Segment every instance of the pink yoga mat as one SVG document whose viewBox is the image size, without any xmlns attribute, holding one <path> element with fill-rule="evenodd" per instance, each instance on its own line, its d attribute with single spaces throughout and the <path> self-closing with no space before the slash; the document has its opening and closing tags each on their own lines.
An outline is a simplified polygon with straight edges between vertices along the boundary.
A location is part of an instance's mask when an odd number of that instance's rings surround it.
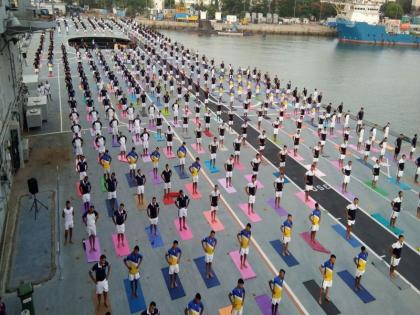
<svg viewBox="0 0 420 315">
<path fill-rule="evenodd" d="M 239 250 L 236 250 L 231 252 L 230 251 L 229 255 L 233 261 L 235 265 L 239 271 L 241 275 L 241 277 L 245 280 L 253 278 L 257 277 L 256 276 L 256 275 L 249 263 L 248 258 L 246 262 L 247 267 L 242 269 L 240 267 L 240 257 Z"/>
<path fill-rule="evenodd" d="M 349 144 L 348 147 L 355 151 L 359 151 L 357 149 L 357 146 L 353 144 Z M 363 145 L 361 148 L 362 149 L 361 152 L 363 149 Z"/>
<path fill-rule="evenodd" d="M 309 201 L 307 202 L 305 202 L 305 192 L 298 192 L 294 195 L 306 205 L 310 208 L 313 209 L 315 208 L 315 200 L 313 200 L 313 198 L 309 196 Z"/>
<path fill-rule="evenodd" d="M 151 161 L 151 159 L 149 155 L 144 155 L 146 156 L 142 156 L 142 159 L 144 163 L 152 162 Z"/>
<path fill-rule="evenodd" d="M 230 193 L 235 193 L 236 191 L 236 190 L 233 186 L 231 187 L 226 187 L 226 179 L 224 178 L 220 178 L 222 179 L 218 179 L 218 181 L 220 185 L 221 186 L 225 189 L 227 193 L 232 194 Z"/>
<path fill-rule="evenodd" d="M 298 154 L 295 156 L 294 157 L 293 150 L 289 150 L 288 153 L 289 157 L 290 157 L 296 160 L 297 161 L 303 161 L 304 159 L 303 157 Z"/>
<path fill-rule="evenodd" d="M 202 145 L 200 149 L 201 150 L 197 150 L 197 144 L 193 143 L 192 145 L 191 143 L 192 148 L 199 154 L 201 154 L 205 153 L 205 150 L 204 150 Z"/>
<path fill-rule="evenodd" d="M 175 124 L 172 120 L 170 123 L 176 128 L 179 128 L 180 126 L 180 124 L 179 123 Z"/>
<path fill-rule="evenodd" d="M 241 171 L 243 171 L 245 168 L 244 164 L 243 164 L 240 162 L 236 163 L 234 163 L 234 169 Z"/>
<path fill-rule="evenodd" d="M 260 221 L 262 220 L 260 216 L 255 212 L 250 214 L 248 214 L 248 204 L 244 203 L 243 203 L 239 205 L 240 210 L 241 209 L 251 222 L 255 223 Z M 257 207 L 256 208 L 254 204 L 254 211 L 255 211 Z"/>
<path fill-rule="evenodd" d="M 117 236 L 117 234 L 113 234 L 112 236 L 112 240 L 114 245 L 115 253 L 116 251 L 117 256 L 121 257 L 126 256 L 131 252 L 129 245 L 128 240 L 124 234 L 124 246 L 117 247 L 118 243 Z"/>
<path fill-rule="evenodd" d="M 132 140 L 135 146 L 140 146 L 142 143 L 143 142 L 139 139 L 138 141 L 135 135 L 134 137 L 133 135 Z"/>
<path fill-rule="evenodd" d="M 258 180 L 257 179 L 255 183 L 258 189 L 260 189 L 264 188 L 264 185 Z M 252 174 L 247 174 L 249 175 L 244 175 L 247 181 L 250 182 L 251 182 L 252 176 Z"/>
<path fill-rule="evenodd" d="M 95 262 L 99 261 L 99 260 L 101 253 L 100 245 L 98 237 L 96 237 L 95 240 L 95 247 L 96 251 L 91 251 L 91 246 L 90 248 L 89 240 L 84 240 L 85 247 L 86 249 L 85 254 L 88 262 Z"/>
<path fill-rule="evenodd" d="M 93 119 L 91 115 L 87 114 L 86 117 L 87 122 L 93 122 Z"/>
<path fill-rule="evenodd" d="M 325 175 L 325 173 L 324 173 L 317 168 L 316 170 L 315 168 L 315 176 L 320 177 L 324 177 Z M 309 165 L 304 165 L 307 170 L 309 170 L 311 166 L 312 165 L 307 164 Z"/>
<path fill-rule="evenodd" d="M 166 148 L 165 148 L 162 150 L 167 159 L 172 159 L 176 157 L 176 156 L 172 150 L 169 154 Z"/>
<path fill-rule="evenodd" d="M 123 162 L 128 163 L 128 161 L 126 157 L 125 156 L 121 156 L 120 153 L 117 158 L 118 158 L 119 161 Z"/>
<path fill-rule="evenodd" d="M 310 238 L 310 232 L 303 232 L 299 234 L 311 248 L 316 251 L 329 254 L 330 252 L 330 251 L 323 247 L 318 241 L 312 242 Z"/>
<path fill-rule="evenodd" d="M 341 170 L 341 167 L 339 166 L 339 162 L 335 160 L 329 162 L 333 165 L 333 166 L 339 170 Z"/>
<path fill-rule="evenodd" d="M 217 232 L 220 231 L 224 230 L 224 226 L 216 215 L 216 222 L 214 223 L 212 222 L 211 217 L 211 212 L 210 210 L 208 211 L 204 211 L 203 214 L 205 217 L 207 221 L 213 230 Z"/>
<path fill-rule="evenodd" d="M 193 190 L 192 183 L 189 183 L 185 185 L 186 188 L 189 193 L 190 197 L 193 199 L 201 199 L 202 197 L 202 196 L 199 190 L 197 188 L 197 193 L 195 194 L 193 194 Z"/>
<path fill-rule="evenodd" d="M 187 230 L 183 229 L 181 232 L 179 229 L 179 219 L 177 218 L 173 220 L 175 227 L 180 236 L 182 240 L 189 240 L 193 238 L 193 235 L 190 226 L 186 223 Z"/>
</svg>

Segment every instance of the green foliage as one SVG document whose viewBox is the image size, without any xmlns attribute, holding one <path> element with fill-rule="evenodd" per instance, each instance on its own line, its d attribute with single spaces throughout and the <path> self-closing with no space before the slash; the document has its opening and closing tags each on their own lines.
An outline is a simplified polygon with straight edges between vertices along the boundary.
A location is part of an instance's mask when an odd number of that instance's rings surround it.
<svg viewBox="0 0 420 315">
<path fill-rule="evenodd" d="M 168 8 L 167 9 L 171 8 L 175 8 L 175 0 L 165 0 L 164 3 L 164 8 Z"/>
<path fill-rule="evenodd" d="M 385 16 L 390 18 L 393 19 L 399 19 L 403 16 L 404 12 L 400 4 L 392 2 L 387 2 L 389 3 L 385 3 L 381 8 L 382 13 L 383 12 Z"/>
</svg>

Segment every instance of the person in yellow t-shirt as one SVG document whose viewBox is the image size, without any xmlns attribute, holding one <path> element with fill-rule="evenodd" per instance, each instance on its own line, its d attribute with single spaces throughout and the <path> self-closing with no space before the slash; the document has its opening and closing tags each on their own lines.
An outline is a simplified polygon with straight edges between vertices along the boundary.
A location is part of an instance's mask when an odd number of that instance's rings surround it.
<svg viewBox="0 0 420 315">
<path fill-rule="evenodd" d="M 207 278 L 211 278 L 213 277 L 212 270 L 212 266 L 214 254 L 217 244 L 217 240 L 215 237 L 215 231 L 212 230 L 209 236 L 205 237 L 201 242 L 205 255 L 206 270 Z"/>
<path fill-rule="evenodd" d="M 167 252 L 165 256 L 165 258 L 169 266 L 170 285 L 171 289 L 177 287 L 177 275 L 179 272 L 179 265 L 181 258 L 182 252 L 180 248 L 178 246 L 178 241 L 174 239 L 172 246 Z"/>
<path fill-rule="evenodd" d="M 135 246 L 132 252 L 124 259 L 124 263 L 128 270 L 129 275 L 128 276 L 130 282 L 132 294 L 133 298 L 138 296 L 137 294 L 138 280 L 140 277 L 139 270 L 143 257 L 139 252 L 139 246 Z"/>
<path fill-rule="evenodd" d="M 246 263 L 247 257 L 249 253 L 249 245 L 251 238 L 251 225 L 249 222 L 246 226 L 246 228 L 241 231 L 237 234 L 237 238 L 240 245 L 240 267 L 241 269 L 245 267 L 246 269 Z"/>
<path fill-rule="evenodd" d="M 354 258 L 354 262 L 356 266 L 355 285 L 355 289 L 356 291 L 361 289 L 361 280 L 362 274 L 363 276 L 365 272 L 368 259 L 368 254 L 364 245 L 361 248 L 361 252 Z"/>
<path fill-rule="evenodd" d="M 230 301 L 232 306 L 232 310 L 231 315 L 242 315 L 243 313 L 243 309 L 245 301 L 245 296 L 244 281 L 242 278 L 238 279 L 237 285 L 228 295 Z"/>
<path fill-rule="evenodd" d="M 281 229 L 283 236 L 283 256 L 288 255 L 290 255 L 290 252 L 288 250 L 288 246 L 291 240 L 293 226 L 292 215 L 290 214 L 288 214 L 287 218 L 283 223 L 281 227 Z"/>
<path fill-rule="evenodd" d="M 309 220 L 311 223 L 311 231 L 310 238 L 312 242 L 315 242 L 316 238 L 316 234 L 319 230 L 321 219 L 321 212 L 319 209 L 319 204 L 317 203 L 315 203 L 315 208 L 311 213 L 309 216 Z"/>
<path fill-rule="evenodd" d="M 283 284 L 285 275 L 285 271 L 284 269 L 280 269 L 279 274 L 274 279 L 269 281 L 269 284 L 270 290 L 272 294 L 272 304 L 271 313 L 272 315 L 276 315 L 278 311 L 278 307 L 280 303 L 282 296 L 283 288 Z"/>
<path fill-rule="evenodd" d="M 323 265 L 320 265 L 319 269 L 322 275 L 323 275 L 323 279 L 322 284 L 320 289 L 319 304 L 322 304 L 322 297 L 325 292 L 325 299 L 326 301 L 330 301 L 329 296 L 329 290 L 332 286 L 334 265 L 336 261 L 336 256 L 332 254 L 330 257 L 330 259 L 326 261 Z"/>
</svg>

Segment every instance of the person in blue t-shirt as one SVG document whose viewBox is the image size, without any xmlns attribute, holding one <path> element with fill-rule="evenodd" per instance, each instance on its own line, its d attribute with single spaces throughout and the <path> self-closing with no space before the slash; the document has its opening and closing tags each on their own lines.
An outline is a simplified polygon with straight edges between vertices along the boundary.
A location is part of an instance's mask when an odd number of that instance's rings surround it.
<svg viewBox="0 0 420 315">
<path fill-rule="evenodd" d="M 139 271 L 140 265 L 143 259 L 143 257 L 139 252 L 139 246 L 136 245 L 131 253 L 124 259 L 124 263 L 127 268 L 129 273 L 128 278 L 130 282 L 131 288 L 132 296 L 136 298 L 138 296 L 137 294 L 138 280 L 140 277 Z"/>
<path fill-rule="evenodd" d="M 196 294 L 193 300 L 191 300 L 188 304 L 186 309 L 185 307 L 184 314 L 187 315 L 202 315 L 204 310 L 204 306 L 201 300 L 201 296 L 200 293 L 196 293 Z"/>
</svg>

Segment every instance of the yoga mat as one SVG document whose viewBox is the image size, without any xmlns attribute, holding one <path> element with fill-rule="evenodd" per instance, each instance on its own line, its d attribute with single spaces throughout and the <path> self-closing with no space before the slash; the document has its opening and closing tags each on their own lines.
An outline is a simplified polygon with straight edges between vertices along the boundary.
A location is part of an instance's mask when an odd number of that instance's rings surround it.
<svg viewBox="0 0 420 315">
<path fill-rule="evenodd" d="M 279 216 L 287 216 L 288 212 L 282 206 L 278 207 L 275 206 L 275 198 L 271 198 L 267 200 L 267 204 L 270 205 Z"/>
<path fill-rule="evenodd" d="M 91 115 L 87 114 L 86 117 L 87 122 L 88 122 L 92 123 L 93 121 L 93 117 Z"/>
<path fill-rule="evenodd" d="M 216 222 L 213 223 L 211 219 L 211 210 L 207 210 L 209 211 L 204 211 L 203 214 L 211 228 L 216 232 L 224 230 L 224 226 L 216 214 Z"/>
<path fill-rule="evenodd" d="M 190 195 L 192 199 L 201 199 L 202 197 L 201 193 L 200 192 L 197 186 L 197 193 L 193 194 L 193 189 L 192 185 L 194 184 L 191 183 L 189 183 L 185 185 L 186 188 Z"/>
<path fill-rule="evenodd" d="M 146 156 L 142 156 L 142 159 L 144 163 L 152 162 L 151 161 L 151 159 L 149 155 L 144 155 Z"/>
<path fill-rule="evenodd" d="M 118 154 L 117 159 L 121 162 L 128 163 L 128 161 L 126 157 L 124 156 L 120 156 L 122 155 Z"/>
<path fill-rule="evenodd" d="M 264 188 L 264 185 L 258 180 L 256 180 L 255 183 L 258 189 L 260 189 Z M 252 174 L 247 174 L 249 175 L 244 175 L 244 176 L 248 182 L 251 182 L 252 176 Z"/>
<path fill-rule="evenodd" d="M 208 137 L 213 137 L 214 136 L 212 132 L 210 131 L 204 131 L 203 133 Z"/>
<path fill-rule="evenodd" d="M 201 276 L 207 288 L 210 288 L 221 285 L 213 269 L 212 272 L 213 277 L 209 278 L 207 278 L 206 268 L 205 257 L 203 256 L 201 257 L 195 258 L 194 261 Z"/>
<path fill-rule="evenodd" d="M 129 255 L 131 251 L 129 245 L 127 237 L 124 234 L 124 246 L 117 247 L 118 242 L 117 238 L 117 234 L 113 234 L 112 236 L 112 240 L 114 245 L 115 253 L 116 251 L 117 256 L 122 257 Z"/>
<path fill-rule="evenodd" d="M 260 295 L 255 297 L 255 300 L 260 310 L 263 315 L 272 315 L 272 310 L 271 312 L 272 304 L 272 298 L 267 295 Z M 280 315 L 280 312 L 275 313 L 279 315 Z"/>
<path fill-rule="evenodd" d="M 178 193 L 180 192 L 170 192 L 165 196 L 172 198 L 178 198 L 180 194 Z"/>
<path fill-rule="evenodd" d="M 115 137 L 112 141 L 112 147 L 120 147 L 120 144 L 119 144 L 117 139 Z"/>
<path fill-rule="evenodd" d="M 162 183 L 162 180 L 159 173 L 157 174 L 157 178 L 155 179 L 153 172 L 153 170 L 151 170 L 148 172 L 149 176 L 150 179 L 154 185 L 158 185 Z"/>
<path fill-rule="evenodd" d="M 315 207 L 315 203 L 316 203 L 314 199 L 310 196 L 309 197 L 309 201 L 307 202 L 305 202 L 305 192 L 297 192 L 296 191 L 295 196 L 307 206 L 312 209 L 316 208 Z"/>
<path fill-rule="evenodd" d="M 340 186 L 336 186 L 335 189 L 341 194 L 347 198 L 352 201 L 356 196 L 350 192 L 344 192 L 342 191 L 342 187 Z"/>
<path fill-rule="evenodd" d="M 400 229 L 401 228 L 395 227 L 391 228 L 389 225 L 389 220 L 385 218 L 379 213 L 373 213 L 371 216 L 381 224 L 398 236 L 404 233 L 404 230 Z"/>
<path fill-rule="evenodd" d="M 357 152 L 358 151 L 357 146 L 353 144 L 349 144 L 348 147 Z M 365 150 L 363 148 L 365 147 L 361 146 L 361 150 L 360 151 Z"/>
<path fill-rule="evenodd" d="M 164 244 L 163 240 L 162 240 L 160 232 L 159 227 L 157 227 L 157 235 L 152 234 L 150 230 L 150 226 L 149 226 L 145 228 L 146 233 L 148 237 L 148 239 L 152 248 L 155 248 L 162 247 Z"/>
<path fill-rule="evenodd" d="M 160 136 L 157 132 L 156 134 L 155 132 L 154 137 L 157 142 L 161 142 L 165 141 L 165 139 L 161 134 Z"/>
<path fill-rule="evenodd" d="M 191 144 L 191 146 L 198 154 L 202 154 L 205 153 L 205 149 L 204 151 L 203 146 L 200 146 L 200 150 L 197 149 L 197 145 L 198 144 L 195 143 Z"/>
<path fill-rule="evenodd" d="M 247 267 L 242 269 L 240 267 L 240 257 L 239 250 L 234 250 L 229 253 L 229 255 L 233 261 L 236 267 L 240 273 L 242 278 L 245 280 L 253 278 L 257 277 L 256 276 L 256 275 L 249 263 L 248 258 L 247 259 L 246 263 Z"/>
<path fill-rule="evenodd" d="M 367 180 L 369 181 L 364 181 L 364 184 L 372 189 L 379 194 L 385 197 L 388 196 L 388 193 L 384 190 L 381 188 L 377 186 L 375 187 L 377 188 L 372 187 L 372 185 L 371 181 Z"/>
<path fill-rule="evenodd" d="M 255 223 L 260 221 L 262 220 L 260 216 L 255 212 L 250 214 L 248 214 L 248 205 L 247 203 L 243 203 L 239 205 L 240 210 L 241 209 L 251 222 Z M 257 208 L 254 203 L 254 212 L 256 208 Z"/>
<path fill-rule="evenodd" d="M 233 186 L 231 187 L 226 187 L 226 179 L 224 178 L 220 178 L 219 180 L 218 178 L 219 185 L 223 187 L 227 193 L 232 194 L 230 193 L 235 193 L 236 191 L 236 190 Z"/>
<path fill-rule="evenodd" d="M 288 156 L 296 160 L 297 161 L 304 161 L 304 158 L 300 155 L 298 154 L 295 156 L 294 157 L 293 150 L 290 151 L 289 149 L 288 154 L 289 152 Z"/>
<path fill-rule="evenodd" d="M 411 186 L 408 184 L 400 181 L 400 183 L 397 183 L 397 181 L 395 177 L 390 177 L 389 179 L 388 177 L 388 182 L 398 185 L 402 190 L 411 190 Z"/>
<path fill-rule="evenodd" d="M 176 128 L 180 128 L 180 124 L 179 123 L 175 124 L 172 120 L 170 123 Z"/>
<path fill-rule="evenodd" d="M 315 168 L 315 176 L 318 177 L 324 177 L 325 175 L 324 173 L 317 168 L 316 170 Z M 311 165 L 309 164 L 303 166 L 308 170 L 310 169 Z"/>
<path fill-rule="evenodd" d="M 279 178 L 280 173 L 278 172 L 273 172 L 273 176 L 277 178 L 278 176 Z M 288 178 L 286 177 L 284 177 L 284 184 L 286 184 L 290 182 Z"/>
<path fill-rule="evenodd" d="M 318 302 L 319 299 L 320 287 L 315 281 L 316 280 L 310 280 L 308 281 L 303 282 L 303 284 L 315 300 L 317 305 L 319 305 L 324 311 L 327 315 L 336 315 L 341 314 L 340 310 L 336 307 L 332 301 L 328 302 L 324 300 L 320 306 Z"/>
<path fill-rule="evenodd" d="M 173 205 L 175 202 L 174 198 L 170 197 L 169 197 L 166 195 L 165 197 L 164 195 L 163 202 L 166 205 Z"/>
<path fill-rule="evenodd" d="M 335 168 L 341 171 L 342 168 L 339 166 L 339 162 L 336 160 L 331 160 L 333 161 L 329 161 Z"/>
<path fill-rule="evenodd" d="M 139 138 L 138 141 L 136 136 L 132 136 L 132 142 L 133 142 L 135 146 L 139 146 L 143 143 L 142 142 Z"/>
<path fill-rule="evenodd" d="M 99 239 L 97 236 L 95 239 L 95 247 L 96 251 L 91 251 L 91 249 L 90 244 L 88 238 L 87 240 L 83 240 L 85 249 L 85 253 L 87 261 L 88 262 L 98 262 L 101 254 L 101 250 L 100 246 Z"/>
<path fill-rule="evenodd" d="M 236 162 L 238 163 L 234 163 L 234 169 L 236 169 L 240 171 L 243 171 L 245 168 L 244 164 L 240 163 L 242 162 Z"/>
<path fill-rule="evenodd" d="M 133 179 L 129 173 L 126 173 L 125 176 L 127 181 L 130 188 L 137 187 L 137 184 L 135 179 Z"/>
<path fill-rule="evenodd" d="M 344 282 L 348 285 L 352 292 L 356 294 L 364 303 L 368 303 L 377 300 L 365 289 L 362 285 L 360 290 L 356 291 L 354 287 L 355 282 L 355 278 L 354 277 L 349 271 L 345 270 L 344 270 L 337 273 Z"/>
<path fill-rule="evenodd" d="M 211 172 L 209 173 L 218 173 L 219 171 L 220 170 L 216 167 L 214 167 L 210 165 L 210 161 L 208 160 L 206 160 L 205 163 L 206 168 Z"/>
<path fill-rule="evenodd" d="M 282 255 L 283 245 L 281 241 L 279 240 L 272 240 L 274 241 L 270 241 L 270 243 L 274 249 L 288 266 L 291 267 L 298 265 L 299 263 L 296 259 L 291 253 L 288 255 L 284 256 Z"/>
<path fill-rule="evenodd" d="M 299 234 L 312 249 L 316 251 L 328 254 L 330 253 L 330 251 L 322 246 L 316 239 L 315 242 L 312 242 L 310 238 L 310 232 L 303 232 Z"/>
<path fill-rule="evenodd" d="M 189 225 L 186 223 L 187 230 L 186 231 L 183 227 L 182 231 L 179 230 L 179 218 L 175 218 L 173 222 L 174 222 L 175 227 L 182 240 L 184 240 L 184 241 L 192 239 L 193 237 L 192 231 Z"/>
<path fill-rule="evenodd" d="M 187 174 L 187 169 L 184 165 L 184 172 L 181 172 L 180 167 L 180 165 L 175 165 L 174 168 L 176 172 L 181 180 L 184 179 L 188 179 L 189 177 L 188 172 Z"/>
<path fill-rule="evenodd" d="M 82 194 L 80 190 L 80 181 L 76 182 L 76 192 L 79 197 L 82 197 Z"/>
<path fill-rule="evenodd" d="M 162 150 L 167 159 L 172 159 L 176 157 L 176 156 L 172 150 L 169 154 L 166 148 L 165 148 Z"/>
<path fill-rule="evenodd" d="M 232 310 L 232 306 L 230 305 L 225 307 L 224 307 L 220 309 L 219 310 L 219 315 L 231 315 Z"/>
<path fill-rule="evenodd" d="M 336 225 L 332 225 L 332 228 L 345 240 L 354 248 L 357 248 L 361 246 L 360 242 L 356 239 L 353 237 L 351 237 L 348 241 L 346 238 L 346 230 L 343 226 L 339 224 L 334 224 Z"/>
<path fill-rule="evenodd" d="M 111 200 L 114 199 L 115 201 L 114 206 L 117 210 L 119 205 L 118 202 L 118 200 L 114 198 L 110 199 L 106 199 L 106 205 L 108 217 L 112 218 L 113 214 L 115 210 L 113 208 L 112 210 L 111 204 Z"/>
<path fill-rule="evenodd" d="M 100 175 L 100 186 L 101 192 L 107 192 L 107 190 L 105 186 L 105 179 L 103 175 Z"/>
<path fill-rule="evenodd" d="M 173 288 L 171 288 L 170 283 L 169 271 L 169 267 L 166 267 L 161 269 L 169 294 L 171 298 L 171 300 L 173 300 L 181 298 L 185 296 L 185 292 L 181 282 L 179 276 L 177 276 L 176 281 L 177 287 Z"/>
</svg>

